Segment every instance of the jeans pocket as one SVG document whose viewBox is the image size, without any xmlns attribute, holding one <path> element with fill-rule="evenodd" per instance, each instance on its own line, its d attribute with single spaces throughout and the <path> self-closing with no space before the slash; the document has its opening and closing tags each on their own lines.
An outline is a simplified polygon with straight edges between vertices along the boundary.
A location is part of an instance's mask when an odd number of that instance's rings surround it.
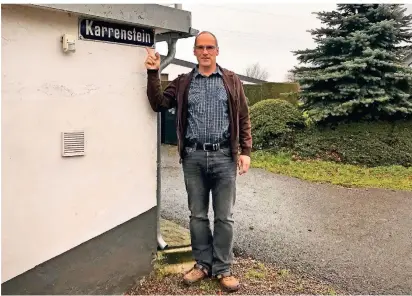
<svg viewBox="0 0 412 296">
<path fill-rule="evenodd" d="M 232 155 L 230 148 L 220 148 L 219 151 L 224 155 L 228 157 L 231 157 Z"/>
<path fill-rule="evenodd" d="M 191 156 L 196 150 L 196 148 L 192 147 L 188 147 L 186 146 L 184 150 L 185 154 L 184 152 L 184 158 Z"/>
</svg>

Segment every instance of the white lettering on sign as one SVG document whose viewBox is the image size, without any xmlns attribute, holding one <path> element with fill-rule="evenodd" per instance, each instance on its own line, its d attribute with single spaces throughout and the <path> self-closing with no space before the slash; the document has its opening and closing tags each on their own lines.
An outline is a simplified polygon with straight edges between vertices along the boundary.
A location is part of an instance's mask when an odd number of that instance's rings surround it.
<svg viewBox="0 0 412 296">
<path fill-rule="evenodd" d="M 93 36 L 92 25 L 93 25 L 93 21 L 87 20 L 86 21 L 86 34 L 89 35 Z"/>
<path fill-rule="evenodd" d="M 143 29 L 137 31 L 136 28 L 130 29 L 129 30 L 116 28 L 95 24 L 93 20 L 85 20 L 85 35 L 93 37 L 95 36 L 100 37 L 113 38 L 117 40 L 134 41 L 142 42 L 147 43 L 152 43 L 151 35 Z"/>
</svg>

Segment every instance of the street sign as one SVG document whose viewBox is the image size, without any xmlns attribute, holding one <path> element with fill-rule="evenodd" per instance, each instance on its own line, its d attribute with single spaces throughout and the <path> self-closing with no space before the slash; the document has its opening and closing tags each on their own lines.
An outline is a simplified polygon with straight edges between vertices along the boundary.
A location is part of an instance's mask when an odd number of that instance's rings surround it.
<svg viewBox="0 0 412 296">
<path fill-rule="evenodd" d="M 150 28 L 116 23 L 92 19 L 80 18 L 79 21 L 79 38 L 83 40 L 87 40 L 107 42 L 137 46 L 150 47 L 154 47 L 155 41 L 155 36 L 154 29 Z"/>
</svg>

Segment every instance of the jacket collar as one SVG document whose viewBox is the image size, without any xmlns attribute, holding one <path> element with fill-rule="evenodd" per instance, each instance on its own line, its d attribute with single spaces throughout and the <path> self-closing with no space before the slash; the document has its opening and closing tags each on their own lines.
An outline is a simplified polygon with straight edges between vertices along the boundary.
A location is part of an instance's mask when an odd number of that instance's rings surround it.
<svg viewBox="0 0 412 296">
<path fill-rule="evenodd" d="M 217 64 L 216 70 L 210 75 L 216 74 L 220 74 L 218 75 L 223 76 L 223 72 L 220 66 Z M 194 72 L 193 73 L 194 77 L 197 77 L 198 75 L 202 75 L 199 71 L 199 65 L 196 65 L 193 69 Z"/>
</svg>

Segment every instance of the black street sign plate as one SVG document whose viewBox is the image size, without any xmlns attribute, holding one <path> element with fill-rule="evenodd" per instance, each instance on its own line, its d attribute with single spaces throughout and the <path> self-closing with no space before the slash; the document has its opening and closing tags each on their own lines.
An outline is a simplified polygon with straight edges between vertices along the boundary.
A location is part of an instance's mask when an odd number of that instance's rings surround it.
<svg viewBox="0 0 412 296">
<path fill-rule="evenodd" d="M 91 19 L 85 19 L 81 18 L 79 21 L 79 38 L 81 39 L 123 44 L 148 47 L 153 47 L 155 42 L 154 30 L 149 28 L 139 27 L 130 25 L 115 23 Z"/>
</svg>

